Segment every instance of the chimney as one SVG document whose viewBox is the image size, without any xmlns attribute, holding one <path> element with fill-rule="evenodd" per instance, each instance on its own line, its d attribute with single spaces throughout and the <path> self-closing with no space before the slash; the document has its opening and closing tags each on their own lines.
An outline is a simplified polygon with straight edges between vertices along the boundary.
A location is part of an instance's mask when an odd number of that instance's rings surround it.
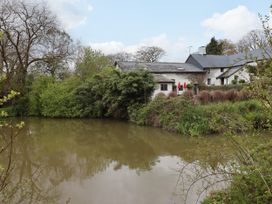
<svg viewBox="0 0 272 204">
<path fill-rule="evenodd" d="M 201 46 L 200 48 L 199 46 L 198 53 L 198 54 L 205 55 L 206 55 L 206 46 Z"/>
</svg>

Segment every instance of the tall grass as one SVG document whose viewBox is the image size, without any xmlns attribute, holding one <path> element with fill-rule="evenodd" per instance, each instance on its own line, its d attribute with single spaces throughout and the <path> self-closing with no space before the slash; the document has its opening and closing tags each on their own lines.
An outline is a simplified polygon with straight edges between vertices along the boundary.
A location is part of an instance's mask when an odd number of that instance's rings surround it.
<svg viewBox="0 0 272 204">
<path fill-rule="evenodd" d="M 201 104 L 196 105 L 192 99 L 185 97 L 168 98 L 164 96 L 158 96 L 146 106 L 137 110 L 131 111 L 130 120 L 135 122 L 140 125 L 145 125 L 159 127 L 164 129 L 181 133 L 183 135 L 195 136 L 211 134 L 219 134 L 231 129 L 234 132 L 239 132 L 252 130 L 260 128 L 268 128 L 271 122 L 270 116 L 266 114 L 261 104 L 257 101 L 253 100 L 234 102 L 224 102 Z M 215 92 L 213 96 L 205 92 L 203 95 L 203 101 L 214 100 L 220 101 L 222 96 Z M 234 96 L 229 92 L 231 100 Z"/>
</svg>

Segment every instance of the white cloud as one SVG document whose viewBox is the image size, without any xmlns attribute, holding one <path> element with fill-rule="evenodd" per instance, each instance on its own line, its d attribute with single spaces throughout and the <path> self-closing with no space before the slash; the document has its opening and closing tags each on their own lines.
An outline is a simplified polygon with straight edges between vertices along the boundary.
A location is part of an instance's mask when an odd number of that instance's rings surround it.
<svg viewBox="0 0 272 204">
<path fill-rule="evenodd" d="M 52 10 L 58 17 L 62 23 L 65 28 L 69 30 L 85 24 L 88 18 L 89 13 L 93 10 L 93 6 L 87 1 L 89 0 L 46 0 L 49 6 Z"/>
<path fill-rule="evenodd" d="M 89 4 L 87 7 L 88 12 L 89 11 L 92 11 L 93 10 L 93 6 Z"/>
<path fill-rule="evenodd" d="M 250 31 L 254 29 L 259 29 L 261 25 L 258 17 L 257 14 L 253 13 L 254 12 L 249 11 L 247 7 L 241 5 L 236 8 L 229 10 L 224 13 L 216 13 L 211 17 L 207 19 L 202 22 L 202 26 L 203 26 L 208 29 L 207 32 L 210 36 L 210 37 L 214 35 L 221 35 L 222 37 L 230 39 L 234 41 L 237 41 Z"/>
<path fill-rule="evenodd" d="M 115 41 L 96 43 L 90 43 L 90 45 L 93 49 L 100 50 L 104 53 L 107 54 L 114 54 L 120 52 L 127 52 L 133 54 L 141 47 L 144 46 L 157 46 L 163 48 L 166 52 L 166 56 L 161 59 L 164 61 L 176 61 L 181 62 L 185 60 L 188 55 L 188 46 L 184 39 L 180 38 L 175 40 L 170 40 L 167 36 L 166 34 L 161 34 L 161 35 L 142 40 L 138 43 L 129 45 L 123 44 L 125 43 Z"/>
</svg>

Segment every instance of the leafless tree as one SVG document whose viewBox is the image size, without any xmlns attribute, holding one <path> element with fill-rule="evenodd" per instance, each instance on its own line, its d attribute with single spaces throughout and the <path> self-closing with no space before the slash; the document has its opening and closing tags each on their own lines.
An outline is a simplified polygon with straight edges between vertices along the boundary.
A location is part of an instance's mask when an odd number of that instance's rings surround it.
<svg viewBox="0 0 272 204">
<path fill-rule="evenodd" d="M 268 42 L 266 37 L 264 31 L 260 30 L 253 30 L 250 32 L 241 39 L 237 44 L 237 50 L 240 52 L 247 52 L 252 50 L 259 49 L 259 48 L 263 49 L 267 48 L 269 43 Z"/>
<path fill-rule="evenodd" d="M 166 54 L 164 50 L 162 48 L 154 46 L 150 47 L 141 47 L 136 53 L 135 58 L 137 61 L 153 63 L 153 62 L 157 62 L 162 57 Z"/>
<path fill-rule="evenodd" d="M 223 49 L 223 55 L 232 55 L 238 53 L 238 51 L 236 45 L 231 41 L 227 39 L 222 39 L 224 40 L 219 40 L 220 43 L 222 43 Z"/>
<path fill-rule="evenodd" d="M 120 61 L 132 61 L 134 59 L 132 54 L 125 52 L 119 52 L 119 53 L 108 55 L 108 56 L 113 62 Z"/>
<path fill-rule="evenodd" d="M 56 66 L 59 62 L 63 62 L 70 54 L 70 48 L 71 40 L 68 34 L 61 30 L 55 17 L 47 7 L 45 4 L 37 3 L 28 3 L 25 1 L 5 0 L 0 2 L 0 30 L 3 34 L 3 38 L 0 42 L 0 73 L 6 75 L 8 87 L 5 88 L 10 90 L 11 83 L 15 81 L 17 82 L 18 87 L 22 88 L 25 84 L 25 79 L 30 67 L 38 63 L 43 64 L 48 69 L 50 69 L 51 75 L 55 73 Z"/>
<path fill-rule="evenodd" d="M 188 77 L 189 81 L 194 84 L 195 83 L 199 84 L 199 85 L 203 86 L 205 85 L 206 75 L 207 74 L 190 74 Z"/>
</svg>

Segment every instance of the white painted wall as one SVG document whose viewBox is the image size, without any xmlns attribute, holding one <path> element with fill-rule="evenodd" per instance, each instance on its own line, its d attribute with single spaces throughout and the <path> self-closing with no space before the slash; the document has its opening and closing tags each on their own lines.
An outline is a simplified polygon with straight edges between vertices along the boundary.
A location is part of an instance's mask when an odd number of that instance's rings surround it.
<svg viewBox="0 0 272 204">
<path fill-rule="evenodd" d="M 169 79 L 171 79 L 175 81 L 175 83 L 176 86 L 177 88 L 179 81 L 182 86 L 185 82 L 187 84 L 191 83 L 189 78 L 191 74 L 181 73 L 168 73 L 164 74 L 160 74 Z M 152 97 L 153 99 L 157 94 L 162 92 L 163 93 L 166 95 L 167 95 L 172 92 L 174 84 L 168 83 L 168 91 L 161 91 L 160 88 L 160 83 L 157 83 L 155 87 L 155 90 Z M 185 90 L 181 91 L 179 91 L 178 94 L 182 94 Z"/>
<path fill-rule="evenodd" d="M 243 79 L 247 82 L 245 83 L 249 83 L 250 81 L 250 75 L 247 71 L 246 68 L 244 68 L 240 70 L 233 75 L 231 76 L 227 79 L 225 80 L 228 82 L 225 82 L 229 85 L 233 84 L 232 83 L 232 80 L 236 79 L 235 78 L 235 76 L 238 76 L 238 80 L 237 80 L 239 84 L 239 80 L 242 79 Z"/>
<path fill-rule="evenodd" d="M 215 79 L 219 76 L 223 73 L 225 73 L 220 71 L 222 70 L 221 69 L 213 68 L 214 69 L 210 69 L 209 73 L 207 72 L 206 78 L 205 82 L 206 80 L 206 85 L 208 85 L 208 78 L 212 79 L 211 80 L 211 82 L 210 86 L 214 85 L 218 86 L 221 85 L 221 80 L 219 79 Z M 227 69 L 224 69 L 225 72 Z"/>
<path fill-rule="evenodd" d="M 173 89 L 173 83 L 156 83 L 154 92 L 153 93 L 152 98 L 154 98 L 157 94 L 162 93 L 166 95 L 166 96 L 170 95 L 168 94 L 171 93 Z M 162 91 L 161 88 L 161 84 L 167 84 L 167 91 Z"/>
<path fill-rule="evenodd" d="M 180 74 L 176 73 L 168 73 L 166 74 L 161 74 L 164 76 L 168 78 L 168 79 L 172 79 L 174 80 L 176 85 L 178 85 L 179 81 L 183 86 L 184 82 L 186 82 L 186 84 L 190 83 L 189 77 L 190 79 L 190 74 L 178 73 Z"/>
</svg>

